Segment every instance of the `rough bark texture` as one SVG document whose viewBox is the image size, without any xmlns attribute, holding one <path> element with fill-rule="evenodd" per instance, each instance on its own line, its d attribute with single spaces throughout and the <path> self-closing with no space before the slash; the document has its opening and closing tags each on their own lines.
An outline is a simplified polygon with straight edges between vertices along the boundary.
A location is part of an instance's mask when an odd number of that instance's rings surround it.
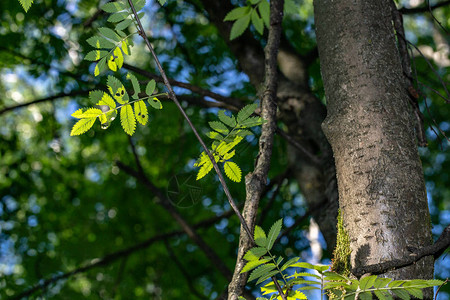
<svg viewBox="0 0 450 300">
<path fill-rule="evenodd" d="M 411 253 L 407 249 L 429 246 L 432 242 L 429 215 L 421 162 L 418 154 L 414 128 L 414 119 L 405 88 L 401 64 L 396 47 L 389 0 L 339 0 L 314 0 L 317 40 L 328 106 L 328 115 L 322 126 L 334 152 L 338 182 L 340 207 L 343 213 L 345 227 L 351 239 L 351 262 L 353 268 L 406 257 Z M 412 266 L 389 272 L 384 275 L 404 279 L 433 277 L 433 257 L 427 257 Z"/>
<path fill-rule="evenodd" d="M 255 165 L 254 171 L 245 177 L 246 185 L 246 199 L 243 211 L 244 217 L 247 223 L 253 230 L 255 223 L 260 199 L 267 181 L 267 177 L 270 167 L 274 136 L 277 126 L 276 113 L 277 115 L 277 108 L 276 97 L 278 81 L 277 58 L 281 33 L 281 24 L 283 16 L 283 8 L 284 0 L 275 0 L 270 3 L 270 26 L 268 40 L 265 49 L 265 71 L 264 90 L 262 95 L 261 110 L 261 115 L 267 122 L 262 125 L 261 135 L 259 141 L 259 153 Z M 232 279 L 228 288 L 228 300 L 237 300 L 239 296 L 243 294 L 244 289 L 247 282 L 248 272 L 244 274 L 241 272 L 246 262 L 243 258 L 245 254 L 250 248 L 255 246 L 254 240 L 249 238 L 243 230 L 241 224 L 241 230 L 237 261 L 235 267 Z"/>
</svg>

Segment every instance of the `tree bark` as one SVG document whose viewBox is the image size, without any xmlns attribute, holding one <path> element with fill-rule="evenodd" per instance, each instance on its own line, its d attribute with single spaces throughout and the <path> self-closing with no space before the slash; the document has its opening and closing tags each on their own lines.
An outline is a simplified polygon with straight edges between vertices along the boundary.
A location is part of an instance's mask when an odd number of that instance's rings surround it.
<svg viewBox="0 0 450 300">
<path fill-rule="evenodd" d="M 314 0 L 317 41 L 327 102 L 328 113 L 322 127 L 332 147 L 336 165 L 340 207 L 343 214 L 345 227 L 350 237 L 351 257 L 352 268 L 407 257 L 412 249 L 430 245 L 432 241 L 428 206 L 421 162 L 418 154 L 414 128 L 414 118 L 404 83 L 401 64 L 396 45 L 390 10 L 390 0 Z M 414 265 L 384 274 L 397 279 L 433 278 L 433 257 L 426 257 Z"/>
</svg>

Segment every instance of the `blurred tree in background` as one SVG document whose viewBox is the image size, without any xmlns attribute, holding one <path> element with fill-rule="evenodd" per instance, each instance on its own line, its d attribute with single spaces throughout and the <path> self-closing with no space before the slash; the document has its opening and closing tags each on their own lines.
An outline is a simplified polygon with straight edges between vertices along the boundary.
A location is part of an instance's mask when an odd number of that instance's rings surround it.
<svg viewBox="0 0 450 300">
<path fill-rule="evenodd" d="M 68 137 L 75 120 L 69 115 L 81 106 L 92 106 L 87 97 L 89 91 L 106 85 L 106 76 L 92 77 L 93 65 L 82 58 L 91 48 L 85 41 L 101 26 L 107 26 L 106 15 L 99 8 L 104 2 L 80 0 L 62 1 L 36 0 L 26 15 L 17 1 L 0 1 L 0 122 L 0 299 L 8 299 L 40 284 L 31 298 L 80 299 L 216 299 L 225 293 L 236 259 L 240 227 L 215 176 L 211 174 L 201 181 L 195 181 L 197 169 L 192 167 L 201 149 L 181 115 L 171 102 L 163 100 L 164 110 L 151 112 L 149 123 L 129 138 L 116 122 L 105 132 L 96 124 L 87 134 L 77 137 Z M 279 87 L 279 126 L 284 133 L 276 135 L 268 186 L 261 201 L 257 222 L 265 229 L 282 216 L 286 230 L 275 249 L 287 256 L 299 256 L 308 261 L 329 263 L 334 246 L 337 205 L 337 191 L 331 150 L 319 127 L 326 115 L 325 100 L 315 40 L 312 0 L 297 0 L 298 12 L 285 17 L 279 59 L 280 70 L 283 75 Z M 147 1 L 144 25 L 169 77 L 179 82 L 173 85 L 189 116 L 202 133 L 208 133 L 208 121 L 216 120 L 217 110 L 225 108 L 233 111 L 258 99 L 257 90 L 263 74 L 262 54 L 267 36 L 258 36 L 253 28 L 238 39 L 229 42 L 230 22 L 222 22 L 225 14 L 245 1 L 201 0 L 170 1 L 162 8 L 153 1 Z M 450 6 L 447 0 L 437 7 L 420 0 L 407 0 L 396 3 L 404 15 L 405 37 L 421 51 L 413 50 L 413 66 L 420 84 L 420 109 L 424 113 L 428 147 L 419 149 L 424 169 L 427 191 L 435 239 L 450 222 L 450 161 L 448 136 L 450 131 L 450 108 L 445 98 L 450 66 L 449 47 Z M 122 75 L 132 70 L 139 80 L 159 79 L 158 73 L 140 38 L 136 36 L 132 56 L 127 58 Z M 245 174 L 253 170 L 254 160 L 258 152 L 257 139 L 253 137 L 239 148 L 240 156 L 235 158 Z M 444 255 L 435 264 L 436 278 L 450 277 L 449 259 Z M 175 221 L 179 215 L 214 252 L 212 254 Z M 241 205 L 245 196 L 245 184 L 229 183 L 231 193 Z M 448 284 L 440 294 L 441 299 L 450 299 Z M 310 153 L 325 158 L 320 166 L 311 158 Z"/>
</svg>

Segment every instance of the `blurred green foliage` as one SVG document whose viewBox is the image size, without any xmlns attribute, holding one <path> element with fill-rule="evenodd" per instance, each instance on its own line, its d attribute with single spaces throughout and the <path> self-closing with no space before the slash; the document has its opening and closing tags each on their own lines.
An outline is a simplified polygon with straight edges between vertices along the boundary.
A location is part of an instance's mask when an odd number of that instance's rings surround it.
<svg viewBox="0 0 450 300">
<path fill-rule="evenodd" d="M 178 231 L 179 227 L 145 187 L 117 166 L 117 160 L 137 170 L 129 139 L 116 121 L 105 133 L 99 126 L 79 137 L 68 137 L 75 120 L 69 115 L 79 107 L 92 105 L 87 97 L 69 96 L 1 113 L 0 121 L 0 299 L 7 299 L 46 278 L 69 271 L 163 233 Z M 95 28 L 106 25 L 106 15 L 102 13 L 90 23 L 86 23 L 98 9 L 98 1 L 79 0 L 65 1 L 36 0 L 26 15 L 18 1 L 0 1 L 0 109 L 61 93 L 89 90 L 106 84 L 106 76 L 92 77 L 93 65 L 81 59 L 90 48 L 84 40 L 95 33 Z M 186 235 L 180 233 L 164 242 L 159 241 L 110 263 L 55 283 L 30 298 L 81 299 L 214 299 L 226 289 L 227 281 Z M 153 32 L 151 40 L 169 77 L 226 95 L 256 101 L 255 89 L 249 83 L 215 27 L 211 25 L 196 1 L 167 1 L 164 9 L 151 0 L 145 8 L 144 26 Z M 169 195 L 183 217 L 191 224 L 213 217 L 230 209 L 215 176 L 209 175 L 201 182 L 196 182 L 193 164 L 201 149 L 175 106 L 167 101 L 162 111 L 151 111 L 149 124 L 136 132 L 133 141 L 146 174 L 153 184 Z M 421 150 L 435 236 L 450 222 L 450 166 L 449 141 L 431 131 L 434 119 L 446 136 L 450 136 L 450 106 L 430 89 L 420 88 L 428 100 L 429 114 L 423 96 L 420 104 L 426 118 L 429 147 Z M 272 188 L 260 204 L 265 217 L 260 226 L 267 227 L 282 216 L 287 227 L 307 211 L 295 179 L 289 176 Z M 234 266 L 239 230 L 238 218 L 232 217 L 219 220 L 212 226 L 199 228 L 199 233 L 231 270 Z M 289 15 L 284 22 L 285 35 L 299 53 L 306 54 L 316 47 L 311 0 L 296 2 L 301 4 L 299 16 Z M 428 46 L 435 52 L 448 47 L 448 37 L 435 24 L 429 14 L 405 16 L 406 37 L 418 46 Z M 308 241 L 305 237 L 309 222 L 307 218 L 274 248 L 287 256 L 298 255 L 305 257 L 310 255 Z M 203 135 L 208 132 L 208 122 L 216 119 L 217 109 L 206 109 L 183 102 L 187 112 Z M 417 56 L 414 60 L 419 81 L 442 94 L 446 92 L 423 58 Z M 257 141 L 255 136 L 238 151 L 242 154 L 235 159 L 245 175 L 253 169 L 253 162 L 257 152 Z M 270 179 L 281 174 L 287 169 L 286 142 L 276 137 Z M 154 73 L 156 67 L 137 36 L 133 53 L 126 62 Z M 310 67 L 310 83 L 316 94 L 324 100 L 319 64 L 316 60 Z M 449 82 L 448 49 L 441 60 L 429 60 L 445 82 Z M 442 257 L 436 263 L 436 277 L 441 278 L 450 277 L 448 257 Z M 230 182 L 231 193 L 239 204 L 246 198 L 244 183 L 236 184 Z M 450 25 L 450 6 L 435 10 L 435 16 L 448 29 Z M 189 183 L 201 192 L 188 199 L 181 198 L 177 191 L 187 191 Z M 180 96 L 192 95 L 186 90 L 175 88 Z M 329 262 L 331 249 L 324 252 L 324 262 Z M 126 82 L 123 72 L 116 75 Z M 183 276 L 182 268 L 188 273 L 188 277 Z M 179 184 L 183 178 L 188 185 Z"/>
</svg>

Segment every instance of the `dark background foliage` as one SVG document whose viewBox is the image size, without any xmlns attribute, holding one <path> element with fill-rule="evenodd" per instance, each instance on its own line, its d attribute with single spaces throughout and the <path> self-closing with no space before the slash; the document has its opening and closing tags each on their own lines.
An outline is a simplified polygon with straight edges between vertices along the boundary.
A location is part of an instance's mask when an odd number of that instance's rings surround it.
<svg viewBox="0 0 450 300">
<path fill-rule="evenodd" d="M 227 281 L 194 243 L 187 237 L 153 195 L 137 179 L 118 167 L 117 161 L 137 170 L 133 146 L 149 180 L 171 199 L 182 216 L 192 225 L 214 217 L 214 221 L 198 228 L 199 233 L 231 270 L 234 266 L 239 232 L 238 218 L 229 213 L 230 207 L 215 176 L 209 175 L 200 182 L 195 181 L 194 162 L 200 152 L 199 144 L 173 104 L 163 100 L 164 110 L 150 110 L 150 123 L 146 127 L 139 126 L 131 140 L 123 131 L 117 119 L 106 132 L 96 124 L 88 133 L 78 137 L 68 136 L 74 121 L 69 115 L 79 107 L 92 105 L 86 95 L 88 90 L 105 86 L 106 76 L 92 77 L 93 65 L 81 59 L 90 48 L 85 41 L 101 26 L 106 26 L 106 15 L 101 13 L 94 18 L 99 6 L 98 1 L 77 0 L 67 1 L 37 0 L 26 15 L 17 1 L 0 1 L 0 299 L 7 299 L 46 278 L 70 271 L 153 238 L 154 242 L 115 256 L 107 263 L 63 280 L 53 282 L 45 289 L 37 292 L 33 297 L 64 299 L 214 299 L 226 289 Z M 164 8 L 148 0 L 144 25 L 169 77 L 249 103 L 257 100 L 256 93 L 215 27 L 207 20 L 198 1 L 169 1 Z M 448 137 L 450 132 L 450 106 L 432 90 L 446 95 L 441 83 L 424 58 L 416 56 L 414 60 L 419 80 L 430 88 L 422 87 L 421 108 L 425 114 L 429 147 L 421 149 L 434 232 L 437 237 L 450 221 L 450 166 L 449 143 L 440 133 L 434 134 L 431 128 L 437 125 Z M 307 235 L 310 222 L 302 193 L 288 169 L 285 140 L 276 137 L 270 176 L 271 184 L 261 203 L 260 226 L 267 228 L 282 216 L 286 227 L 296 225 L 275 249 L 281 254 L 310 260 L 314 257 Z M 444 82 L 449 83 L 449 37 L 427 13 L 404 16 L 407 38 L 422 49 Z M 286 38 L 299 53 L 306 54 L 315 48 L 311 0 L 298 1 L 300 14 L 287 16 L 283 24 Z M 181 88 L 176 88 L 190 117 L 202 134 L 208 131 L 208 121 L 215 120 L 218 109 L 191 104 L 202 96 Z M 155 65 L 137 35 L 128 64 L 156 73 Z M 257 139 L 253 137 L 240 147 L 236 160 L 245 175 L 252 170 L 257 150 Z M 318 61 L 310 65 L 310 84 L 314 92 L 325 102 Z M 450 277 L 449 258 L 445 255 L 436 262 L 436 278 Z M 450 7 L 446 6 L 434 11 L 435 16 L 448 31 L 450 23 Z M 231 193 L 240 204 L 245 198 L 245 185 L 230 183 Z M 4 109 L 58 94 L 68 95 L 19 108 Z M 329 263 L 331 250 L 323 244 L 323 263 Z M 399 5 L 408 7 L 414 1 L 402 1 Z M 125 70 L 116 75 L 124 78 Z"/>
</svg>

